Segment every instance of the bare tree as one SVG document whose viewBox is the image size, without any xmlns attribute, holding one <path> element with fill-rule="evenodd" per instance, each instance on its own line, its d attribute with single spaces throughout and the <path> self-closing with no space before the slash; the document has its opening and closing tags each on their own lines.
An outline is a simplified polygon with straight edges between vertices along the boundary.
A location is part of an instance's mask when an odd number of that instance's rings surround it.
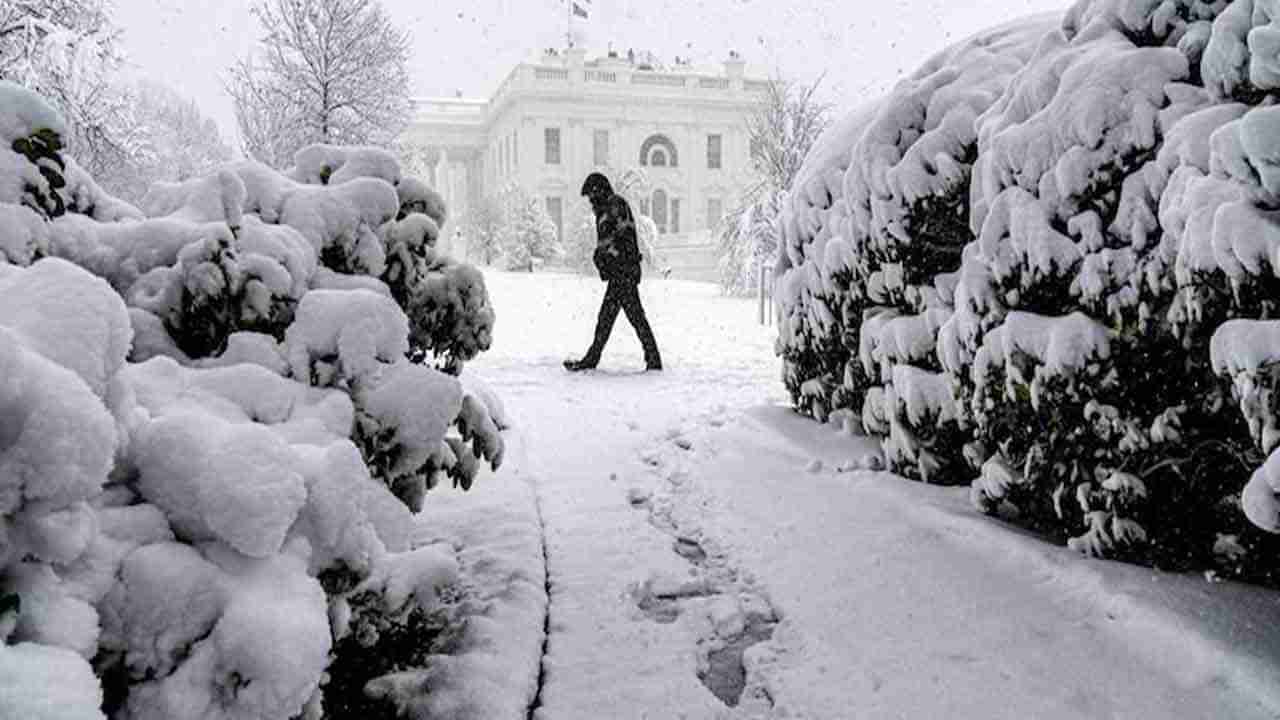
<svg viewBox="0 0 1280 720">
<path fill-rule="evenodd" d="M 292 165 L 294 153 L 309 142 L 299 97 L 286 101 L 282 100 L 291 89 L 266 72 L 257 69 L 252 58 L 241 61 L 231 69 L 231 76 L 226 88 L 232 99 L 243 154 L 278 169 Z"/>
<path fill-rule="evenodd" d="M 757 110 L 748 117 L 746 125 L 752 167 L 756 178 L 721 224 L 721 286 L 729 294 L 749 294 L 754 288 L 754 279 L 761 265 L 775 254 L 780 216 L 784 198 L 813 146 L 829 123 L 831 107 L 815 97 L 823 78 L 804 86 L 791 80 L 775 77 L 768 82 L 767 90 Z"/>
<path fill-rule="evenodd" d="M 113 175 L 104 181 L 104 187 L 117 196 L 132 202 L 140 200 L 154 182 L 161 181 L 181 181 L 205 174 L 233 158 L 232 150 L 223 140 L 216 123 L 202 112 L 195 103 L 162 84 L 151 82 L 142 82 L 130 91 L 134 101 L 133 110 L 141 129 L 139 136 L 140 150 L 130 162 L 121 164 Z"/>
<path fill-rule="evenodd" d="M 396 27 L 377 0 L 258 0 L 252 9 L 265 31 L 260 56 L 243 59 L 232 66 L 226 86 L 234 104 L 245 153 L 277 168 L 288 163 L 297 149 L 310 143 L 390 145 L 407 123 L 411 105 L 408 92 L 409 41 L 407 32 Z"/>
<path fill-rule="evenodd" d="M 94 36 L 113 56 L 119 32 L 110 22 L 107 3 L 103 0 L 9 0 L 0 4 L 0 77 L 21 82 L 24 76 L 37 71 L 45 49 L 42 44 L 52 33 L 67 32 L 80 36 Z"/>
<path fill-rule="evenodd" d="M 110 4 L 102 0 L 0 0 L 0 77 L 30 88 L 48 99 L 58 110 L 68 125 L 68 136 L 63 139 L 70 153 L 108 188 L 114 177 L 144 154 L 143 129 L 133 115 L 133 97 L 116 79 L 125 58 L 119 48 L 119 30 L 110 22 Z"/>
<path fill-rule="evenodd" d="M 768 82 L 765 96 L 756 112 L 748 117 L 747 129 L 752 167 L 760 178 L 756 192 L 788 189 L 801 168 L 811 148 L 829 123 L 831 105 L 818 101 L 816 95 L 823 78 L 819 77 L 810 85 L 802 85 L 792 80 L 776 77 Z"/>
<path fill-rule="evenodd" d="M 136 111 L 139 118 L 145 125 L 158 162 L 155 171 L 155 180 L 180 181 L 203 175 L 232 159 L 232 149 L 224 142 L 216 122 L 202 112 L 194 101 L 184 97 L 166 85 L 153 82 L 143 82 L 138 85 Z"/>
</svg>

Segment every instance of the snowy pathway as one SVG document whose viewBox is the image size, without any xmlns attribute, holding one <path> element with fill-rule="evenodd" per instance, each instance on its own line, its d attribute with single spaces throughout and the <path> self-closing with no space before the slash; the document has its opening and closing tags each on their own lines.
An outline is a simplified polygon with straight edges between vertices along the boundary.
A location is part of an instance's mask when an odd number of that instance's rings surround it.
<svg viewBox="0 0 1280 720">
<path fill-rule="evenodd" d="M 871 473 L 840 473 L 830 468 L 858 456 L 865 443 L 768 408 L 783 401 L 768 330 L 755 325 L 752 304 L 720 298 L 711 286 L 648 281 L 642 289 L 669 371 L 645 375 L 635 334 L 621 321 L 600 371 L 572 376 L 559 368 L 561 359 L 585 347 L 602 287 L 596 280 L 567 276 L 490 274 L 488 281 L 499 315 L 495 348 L 474 366 L 501 393 L 522 431 L 545 527 L 551 614 L 537 719 L 801 717 L 814 718 L 1151 718 L 1274 717 L 1279 680 L 1274 596 L 1104 563 L 1088 563 L 976 517 L 965 509 L 962 491 L 926 487 Z M 826 465 L 806 472 L 815 457 Z"/>
</svg>

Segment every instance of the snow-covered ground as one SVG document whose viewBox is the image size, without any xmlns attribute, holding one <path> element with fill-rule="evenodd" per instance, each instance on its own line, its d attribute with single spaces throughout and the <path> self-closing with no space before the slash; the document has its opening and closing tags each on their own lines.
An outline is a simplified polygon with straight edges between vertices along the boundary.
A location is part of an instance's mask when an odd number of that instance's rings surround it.
<svg viewBox="0 0 1280 720">
<path fill-rule="evenodd" d="M 544 527 L 551 616 L 535 717 L 544 720 L 576 718 L 717 718 L 724 717 L 859 718 L 1262 718 L 1280 714 L 1280 634 L 1275 593 L 1082 558 L 979 516 L 967 505 L 966 489 L 932 487 L 853 468 L 877 446 L 789 414 L 772 349 L 773 331 L 756 324 L 752 302 L 722 298 L 712 286 L 647 279 L 641 290 L 668 369 L 645 375 L 639 343 L 621 318 L 599 371 L 566 374 L 560 360 L 585 350 L 603 286 L 591 277 L 489 273 L 486 277 L 498 316 L 493 349 L 471 365 L 500 392 L 519 428 L 520 448 L 498 476 L 481 478 L 475 500 L 533 512 L 532 485 Z M 462 511 L 467 498 L 428 498 L 427 523 L 446 503 Z M 517 530 L 516 556 L 532 557 L 526 533 Z M 504 572 L 497 561 L 476 563 L 494 575 Z M 537 582 L 538 572 L 524 572 L 515 583 Z M 512 676 L 513 692 L 528 686 Z M 527 649 L 525 634 L 512 642 Z"/>
</svg>

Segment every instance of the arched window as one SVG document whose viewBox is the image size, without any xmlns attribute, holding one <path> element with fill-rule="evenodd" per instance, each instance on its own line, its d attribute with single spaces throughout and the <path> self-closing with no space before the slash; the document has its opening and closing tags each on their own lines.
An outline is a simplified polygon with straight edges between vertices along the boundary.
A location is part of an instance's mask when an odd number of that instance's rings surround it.
<svg viewBox="0 0 1280 720">
<path fill-rule="evenodd" d="M 658 189 L 653 192 L 651 206 L 652 212 L 651 216 L 657 226 L 659 233 L 666 233 L 668 220 L 668 198 L 666 193 L 663 189 Z"/>
<path fill-rule="evenodd" d="M 678 167 L 678 155 L 675 145 L 667 136 L 660 134 L 655 134 L 646 139 L 641 147 L 639 161 L 642 166 Z M 662 162 L 658 163 L 659 155 Z"/>
</svg>

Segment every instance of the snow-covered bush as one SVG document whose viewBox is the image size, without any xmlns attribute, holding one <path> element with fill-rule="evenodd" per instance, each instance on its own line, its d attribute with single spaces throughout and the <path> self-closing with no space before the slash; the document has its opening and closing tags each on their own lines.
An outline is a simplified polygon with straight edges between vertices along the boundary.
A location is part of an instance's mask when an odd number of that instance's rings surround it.
<svg viewBox="0 0 1280 720">
<path fill-rule="evenodd" d="M 844 175 L 844 201 L 849 212 L 841 233 L 826 246 L 826 260 L 833 274 L 850 277 L 842 305 L 846 339 L 857 342 L 858 367 L 845 372 L 854 381 L 846 386 L 867 428 L 884 434 L 885 457 L 895 471 L 931 482 L 966 482 L 961 470 L 963 433 L 948 379 L 944 377 L 935 352 L 937 332 L 951 314 L 952 293 L 964 246 L 974 239 L 967 225 L 971 166 L 977 156 L 977 120 L 1000 96 L 1010 77 L 1022 67 L 1051 22 L 1035 20 L 996 28 L 939 54 L 884 98 L 852 148 L 849 169 Z"/>
<path fill-rule="evenodd" d="M 993 511 L 1010 502 L 1029 520 L 1054 528 L 1080 551 L 1095 555 L 1137 555 L 1165 563 L 1185 563 L 1188 556 L 1210 557 L 1219 527 L 1213 510 L 1239 484 L 1221 471 L 1243 447 L 1234 437 L 1240 425 L 1224 415 L 1223 391 L 1208 365 L 1208 339 L 1213 326 L 1238 310 L 1220 304 L 1216 318 L 1188 309 L 1188 301 L 1200 293 L 1181 259 L 1187 245 L 1178 204 L 1212 202 L 1213 191 L 1178 189 L 1209 156 L 1213 124 L 1227 120 L 1193 74 L 1214 17 L 1227 3 L 1173 3 L 1161 11 L 1134 3 L 1080 2 L 1067 14 L 1061 30 L 1046 37 L 1025 71 L 1016 77 L 997 106 L 981 120 L 970 223 L 980 237 L 966 257 L 955 295 L 957 312 L 942 333 L 938 354 L 959 382 L 962 407 L 975 421 L 974 454 L 1014 469 L 1012 477 L 989 477 L 986 464 L 972 489 L 976 504 Z"/>
<path fill-rule="evenodd" d="M 500 242 L 506 269 L 532 272 L 537 266 L 561 255 L 562 249 L 555 224 L 539 199 L 528 195 L 516 187 L 506 194 L 504 206 L 504 222 Z"/>
<path fill-rule="evenodd" d="M 499 467 L 503 453 L 501 404 L 478 386 L 410 359 L 431 351 L 453 370 L 488 346 L 494 315 L 477 272 L 435 252 L 434 240 L 445 211 L 438 195 L 419 183 L 404 189 L 395 161 L 376 149 L 305 148 L 289 177 L 253 163 L 235 164 L 186 182 L 153 186 L 138 210 L 107 195 L 61 149 L 61 120 L 37 96 L 0 82 L 0 409 L 8 424 L 0 434 L 0 667 L 24 666 L 0 680 L 0 717 L 259 718 L 321 717 L 326 676 L 357 592 L 364 623 L 401 617 L 407 595 L 450 582 L 449 557 L 429 563 L 410 550 L 411 512 L 441 475 L 468 488 L 483 464 Z M 32 686 L 8 693 L 11 676 Z M 33 703 L 38 690 L 54 701 Z"/>
<path fill-rule="evenodd" d="M 857 362 L 858 340 L 856 332 L 861 307 L 854 304 L 847 290 L 852 279 L 846 262 L 828 263 L 827 248 L 834 240 L 837 250 L 849 246 L 843 239 L 850 222 L 850 208 L 844 200 L 844 177 L 850 166 L 852 148 L 879 108 L 874 102 L 836 121 L 815 143 L 802 168 L 796 173 L 787 197 L 788 204 L 781 219 L 781 233 L 774 273 L 774 309 L 780 333 L 774 347 L 782 359 L 782 378 L 797 408 L 824 423 L 832 412 L 858 410 L 867 382 Z M 845 327 L 853 328 L 856 333 L 846 338 Z"/>
<path fill-rule="evenodd" d="M 58 191 L 65 186 L 65 166 L 61 154 L 66 126 L 61 117 L 31 91 L 12 83 L 0 80 L 0 105 L 8 110 L 0 120 L 0 170 L 5 173 L 0 187 L 0 202 L 10 205 L 23 205 L 46 218 L 61 215 L 65 210 L 65 201 Z"/>
<path fill-rule="evenodd" d="M 404 177 L 397 187 L 401 206 L 397 219 L 402 219 L 412 214 L 422 214 L 433 220 L 438 227 L 443 227 L 448 219 L 447 209 L 443 199 L 440 194 L 415 177 Z"/>
<path fill-rule="evenodd" d="M 971 482 L 975 505 L 1050 531 L 1085 553 L 1136 558 L 1168 565 L 1211 565 L 1252 577 L 1270 576 L 1275 543 L 1245 526 L 1240 492 L 1250 518 L 1266 530 L 1276 528 L 1276 482 L 1265 466 L 1245 488 L 1249 475 L 1275 447 L 1273 403 L 1277 274 L 1277 114 L 1269 103 L 1277 84 L 1268 42 L 1276 27 L 1271 2 L 1078 0 L 1060 21 L 1036 18 L 993 29 L 944 52 L 872 106 L 851 114 L 824 136 L 801 172 L 784 215 L 777 298 L 784 377 L 798 405 L 821 418 L 833 408 L 854 408 L 868 432 L 882 434 L 887 457 L 898 472 L 932 481 Z"/>
<path fill-rule="evenodd" d="M 594 273 L 593 255 L 598 243 L 596 218 L 589 203 L 583 198 L 576 198 L 570 201 L 565 231 L 565 239 L 562 256 L 562 260 L 566 266 L 581 273 Z"/>
<path fill-rule="evenodd" d="M 422 361 L 429 355 L 436 359 L 437 368 L 456 376 L 465 362 L 490 348 L 495 319 L 482 274 L 476 267 L 443 256 L 424 268 L 421 280 L 416 286 L 407 304 L 411 324 L 410 331 L 411 357 Z"/>
</svg>

